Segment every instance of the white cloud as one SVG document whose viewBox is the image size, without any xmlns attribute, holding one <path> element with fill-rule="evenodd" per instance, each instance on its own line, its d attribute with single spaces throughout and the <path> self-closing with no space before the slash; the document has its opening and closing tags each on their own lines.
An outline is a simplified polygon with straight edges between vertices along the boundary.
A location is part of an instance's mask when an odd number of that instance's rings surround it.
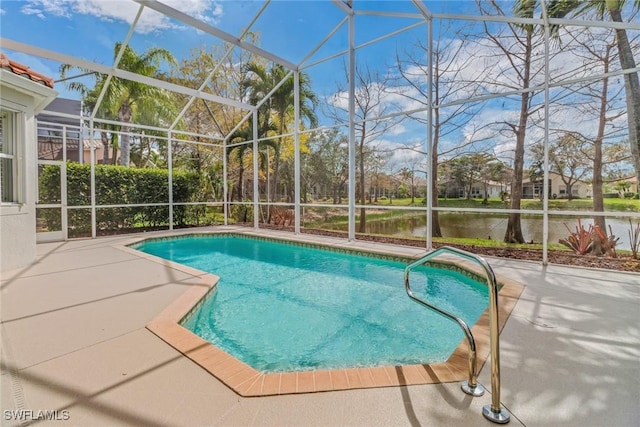
<svg viewBox="0 0 640 427">
<path fill-rule="evenodd" d="M 0 9 L 0 16 L 4 15 L 6 14 L 6 10 L 1 8 Z"/>
<path fill-rule="evenodd" d="M 139 4 L 130 1 L 114 0 L 28 0 L 21 10 L 23 14 L 35 15 L 42 19 L 46 19 L 47 15 L 70 18 L 75 14 L 90 15 L 109 22 L 120 21 L 131 25 L 139 8 Z M 217 23 L 223 13 L 223 8 L 220 3 L 210 0 L 165 0 L 164 3 L 188 15 L 209 23 Z M 144 34 L 159 30 L 185 28 L 164 15 L 145 7 L 136 27 L 136 31 Z"/>
</svg>

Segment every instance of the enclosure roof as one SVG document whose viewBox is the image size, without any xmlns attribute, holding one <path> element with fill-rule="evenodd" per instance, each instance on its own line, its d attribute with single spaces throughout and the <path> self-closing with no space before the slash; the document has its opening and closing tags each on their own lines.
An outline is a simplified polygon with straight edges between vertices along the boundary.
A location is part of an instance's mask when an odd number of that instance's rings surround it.
<svg viewBox="0 0 640 427">
<path fill-rule="evenodd" d="M 496 1 L 504 13 L 493 16 L 480 15 L 475 2 L 414 0 L 396 1 L 343 0 L 303 1 L 130 0 L 68 0 L 62 1 L 27 0 L 20 2 L 3 2 L 0 11 L 0 46 L 15 62 L 6 62 L 11 70 L 52 87 L 53 81 L 42 74 L 54 76 L 61 97 L 82 99 L 80 86 L 94 87 L 98 78 L 105 78 L 107 88 L 117 78 L 167 90 L 181 97 L 183 102 L 173 123 L 162 123 L 162 128 L 173 130 L 195 102 L 220 106 L 231 116 L 247 118 L 271 94 L 266 91 L 262 100 L 248 99 L 235 80 L 223 82 L 235 91 L 212 88 L 211 82 L 229 75 L 224 67 L 241 67 L 254 60 L 268 65 L 279 64 L 288 72 L 305 71 L 316 85 L 313 90 L 325 95 L 328 80 L 341 73 L 347 61 L 350 42 L 359 50 L 355 61 L 367 63 L 373 57 L 403 46 L 402 40 L 395 40 L 393 47 L 378 48 L 380 40 L 407 30 L 419 32 L 426 39 L 425 29 L 432 19 L 455 20 L 471 23 L 486 20 L 498 23 L 529 23 L 541 26 L 551 23 L 561 25 L 573 22 L 583 25 L 640 30 L 638 21 L 619 23 L 602 20 L 590 22 L 548 18 L 539 10 L 544 1 L 535 2 L 537 8 L 531 19 L 519 18 L 513 12 L 514 1 Z M 165 49 L 174 55 L 178 67 L 189 63 L 200 52 L 213 52 L 219 60 L 217 64 L 204 69 L 198 79 L 188 80 L 176 75 L 169 65 L 163 64 L 153 77 L 136 72 L 123 65 L 127 46 L 140 54 L 151 49 Z M 90 115 L 90 119 L 105 119 L 97 112 L 106 94 L 103 88 Z M 312 67 L 331 60 L 331 72 Z M 355 23 L 354 40 L 349 42 L 349 23 L 352 18 Z M 440 37 L 456 37 L 454 32 Z M 44 74 L 32 72 L 30 67 Z M 60 74 L 64 67 L 68 74 Z M 292 74 L 285 74 L 284 81 Z"/>
</svg>

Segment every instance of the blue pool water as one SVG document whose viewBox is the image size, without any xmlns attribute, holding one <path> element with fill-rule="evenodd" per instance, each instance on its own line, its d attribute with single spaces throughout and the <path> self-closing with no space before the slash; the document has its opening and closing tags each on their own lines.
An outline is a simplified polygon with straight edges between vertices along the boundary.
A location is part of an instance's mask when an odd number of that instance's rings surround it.
<svg viewBox="0 0 640 427">
<path fill-rule="evenodd" d="M 444 362 L 464 337 L 458 325 L 410 300 L 404 291 L 403 274 L 406 263 L 248 238 L 243 236 L 224 235 L 188 237 L 144 242 L 135 246 L 138 250 L 218 275 L 220 279 L 217 288 L 191 316 L 183 321 L 183 326 L 242 361 L 265 373 L 304 370 Z M 487 286 L 456 272 L 423 267 L 412 271 L 411 284 L 416 294 L 459 316 L 472 326 L 489 304 Z"/>
</svg>

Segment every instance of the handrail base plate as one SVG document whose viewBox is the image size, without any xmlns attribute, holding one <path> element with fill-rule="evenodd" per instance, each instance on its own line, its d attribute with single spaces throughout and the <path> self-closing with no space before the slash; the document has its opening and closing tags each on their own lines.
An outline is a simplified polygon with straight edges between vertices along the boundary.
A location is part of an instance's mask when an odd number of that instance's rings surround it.
<svg viewBox="0 0 640 427">
<path fill-rule="evenodd" d="M 510 420 L 510 414 L 505 408 L 501 407 L 500 408 L 499 412 L 493 412 L 491 405 L 484 405 L 482 412 L 483 416 L 490 421 L 499 424 L 507 424 Z"/>
<path fill-rule="evenodd" d="M 477 397 L 484 395 L 485 391 L 485 388 L 479 383 L 474 387 L 470 387 L 468 380 L 464 380 L 466 381 L 461 382 L 460 386 L 463 392 L 467 394 L 472 396 Z"/>
</svg>

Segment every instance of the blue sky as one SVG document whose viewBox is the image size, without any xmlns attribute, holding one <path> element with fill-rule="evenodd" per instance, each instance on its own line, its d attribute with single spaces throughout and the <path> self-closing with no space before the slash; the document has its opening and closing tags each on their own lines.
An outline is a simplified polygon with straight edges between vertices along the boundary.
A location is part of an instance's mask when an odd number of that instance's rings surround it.
<svg viewBox="0 0 640 427">
<path fill-rule="evenodd" d="M 135 2 L 115 0 L 27 0 L 23 1 L 3 1 L 0 5 L 0 33 L 2 37 L 107 65 L 113 63 L 113 45 L 125 38 L 139 5 Z M 344 13 L 328 1 L 284 1 L 274 0 L 252 28 L 259 34 L 261 47 L 295 63 L 299 62 L 344 18 Z M 187 58 L 191 49 L 208 44 L 217 44 L 220 40 L 192 29 L 182 24 L 145 11 L 131 40 L 131 46 L 141 52 L 153 46 L 168 48 L 178 59 Z M 262 6 L 262 1 L 169 0 L 164 2 L 192 16 L 199 18 L 233 35 L 238 35 Z M 412 19 L 359 16 L 356 21 L 357 45 L 417 21 Z M 418 13 L 410 1 L 356 1 L 356 7 L 364 10 Z M 9 51 L 10 58 L 29 66 L 35 70 L 59 78 L 59 64 L 44 59 Z M 346 48 L 346 25 L 314 57 L 320 58 Z M 426 2 L 433 11 L 461 12 L 473 5 L 471 1 Z M 320 89 L 326 89 L 328 85 L 335 87 L 331 74 L 320 70 L 313 79 Z M 362 52 L 361 59 L 381 66 L 391 57 Z M 77 98 L 77 94 L 70 93 L 60 84 L 56 88 L 64 96 Z M 402 35 L 388 42 L 389 46 L 401 44 Z"/>
<path fill-rule="evenodd" d="M 139 7 L 138 3 L 126 0 L 27 0 L 2 2 L 0 34 L 5 38 L 106 65 L 113 64 L 115 43 L 124 40 Z M 303 60 L 345 17 L 345 13 L 329 1 L 273 0 L 252 27 L 252 31 L 258 34 L 260 47 L 296 64 Z M 162 47 L 171 51 L 178 61 L 188 58 L 192 49 L 210 45 L 221 45 L 219 39 L 145 9 L 129 44 L 137 51 L 142 52 L 151 47 Z M 165 3 L 189 15 L 200 19 L 237 37 L 261 8 L 265 2 L 255 1 L 164 0 Z M 357 61 L 368 65 L 371 70 L 384 75 L 395 60 L 395 51 L 408 48 L 410 40 L 426 37 L 425 25 L 358 51 Z M 338 88 L 347 86 L 343 69 L 347 58 L 343 56 L 304 71 L 311 77 L 313 91 L 321 98 L 330 97 Z M 422 19 L 356 16 L 356 45 L 360 44 L 423 20 Z M 356 1 L 355 9 L 382 12 L 419 13 L 411 1 Z M 8 51 L 9 57 L 55 79 L 59 78 L 59 63 L 21 53 Z M 346 49 L 348 45 L 347 25 L 344 25 L 308 62 L 313 61 Z M 468 1 L 427 1 L 429 8 L 435 12 L 473 12 L 474 2 Z M 61 97 L 79 99 L 80 95 L 67 89 L 64 82 L 56 85 Z M 423 139 L 425 134 L 423 125 L 416 125 L 411 139 Z M 330 120 L 319 111 L 322 124 L 330 124 Z M 89 86 L 93 83 L 91 78 L 84 78 L 84 82 Z"/>
<path fill-rule="evenodd" d="M 140 4 L 127 0 L 38 0 L 6 1 L 0 3 L 0 35 L 4 38 L 107 65 L 112 65 L 114 43 L 124 41 Z M 345 17 L 344 13 L 329 1 L 273 0 L 252 28 L 259 36 L 259 47 L 297 64 Z M 178 61 L 189 58 L 192 48 L 222 44 L 219 39 L 145 9 L 129 44 L 140 53 L 151 47 L 162 47 L 171 51 Z M 260 1 L 162 0 L 167 4 L 235 36 L 239 35 L 264 4 Z M 415 40 L 426 38 L 426 26 L 422 26 L 357 51 L 357 62 L 367 64 L 372 71 L 384 75 L 393 72 L 396 52 L 412 51 Z M 346 87 L 343 69 L 346 58 L 340 57 L 322 65 L 305 69 L 311 78 L 313 91 L 322 98 L 334 96 L 339 85 Z M 356 15 L 356 45 L 420 21 L 415 19 Z M 382 139 L 381 144 L 419 145 L 423 143 L 426 133 L 425 126 L 417 122 L 405 121 Z M 3 49 L 9 57 L 55 79 L 59 78 L 59 63 Z M 492 103 L 486 102 L 476 122 L 512 120 L 516 107 L 502 99 Z M 354 1 L 357 10 L 418 13 L 411 1 Z M 455 1 L 426 1 L 427 8 L 436 13 L 478 14 L 473 0 Z M 311 60 L 319 59 L 347 48 L 347 29 L 344 25 Z M 484 140 L 496 147 L 495 152 L 508 152 L 514 138 L 486 130 L 492 135 Z M 474 132 L 471 126 L 467 126 L 440 143 L 454 146 Z M 60 96 L 78 99 L 80 95 L 68 91 L 64 84 L 56 84 Z M 564 121 L 579 127 L 583 119 L 555 114 Z M 396 96 L 404 110 L 417 106 Z M 441 34 L 440 39 L 455 39 L 454 26 L 450 33 Z M 482 64 L 475 64 L 464 71 L 487 70 Z M 562 57 L 560 61 L 569 64 L 574 60 Z M 509 11 L 508 2 L 502 2 L 505 11 Z"/>
</svg>

